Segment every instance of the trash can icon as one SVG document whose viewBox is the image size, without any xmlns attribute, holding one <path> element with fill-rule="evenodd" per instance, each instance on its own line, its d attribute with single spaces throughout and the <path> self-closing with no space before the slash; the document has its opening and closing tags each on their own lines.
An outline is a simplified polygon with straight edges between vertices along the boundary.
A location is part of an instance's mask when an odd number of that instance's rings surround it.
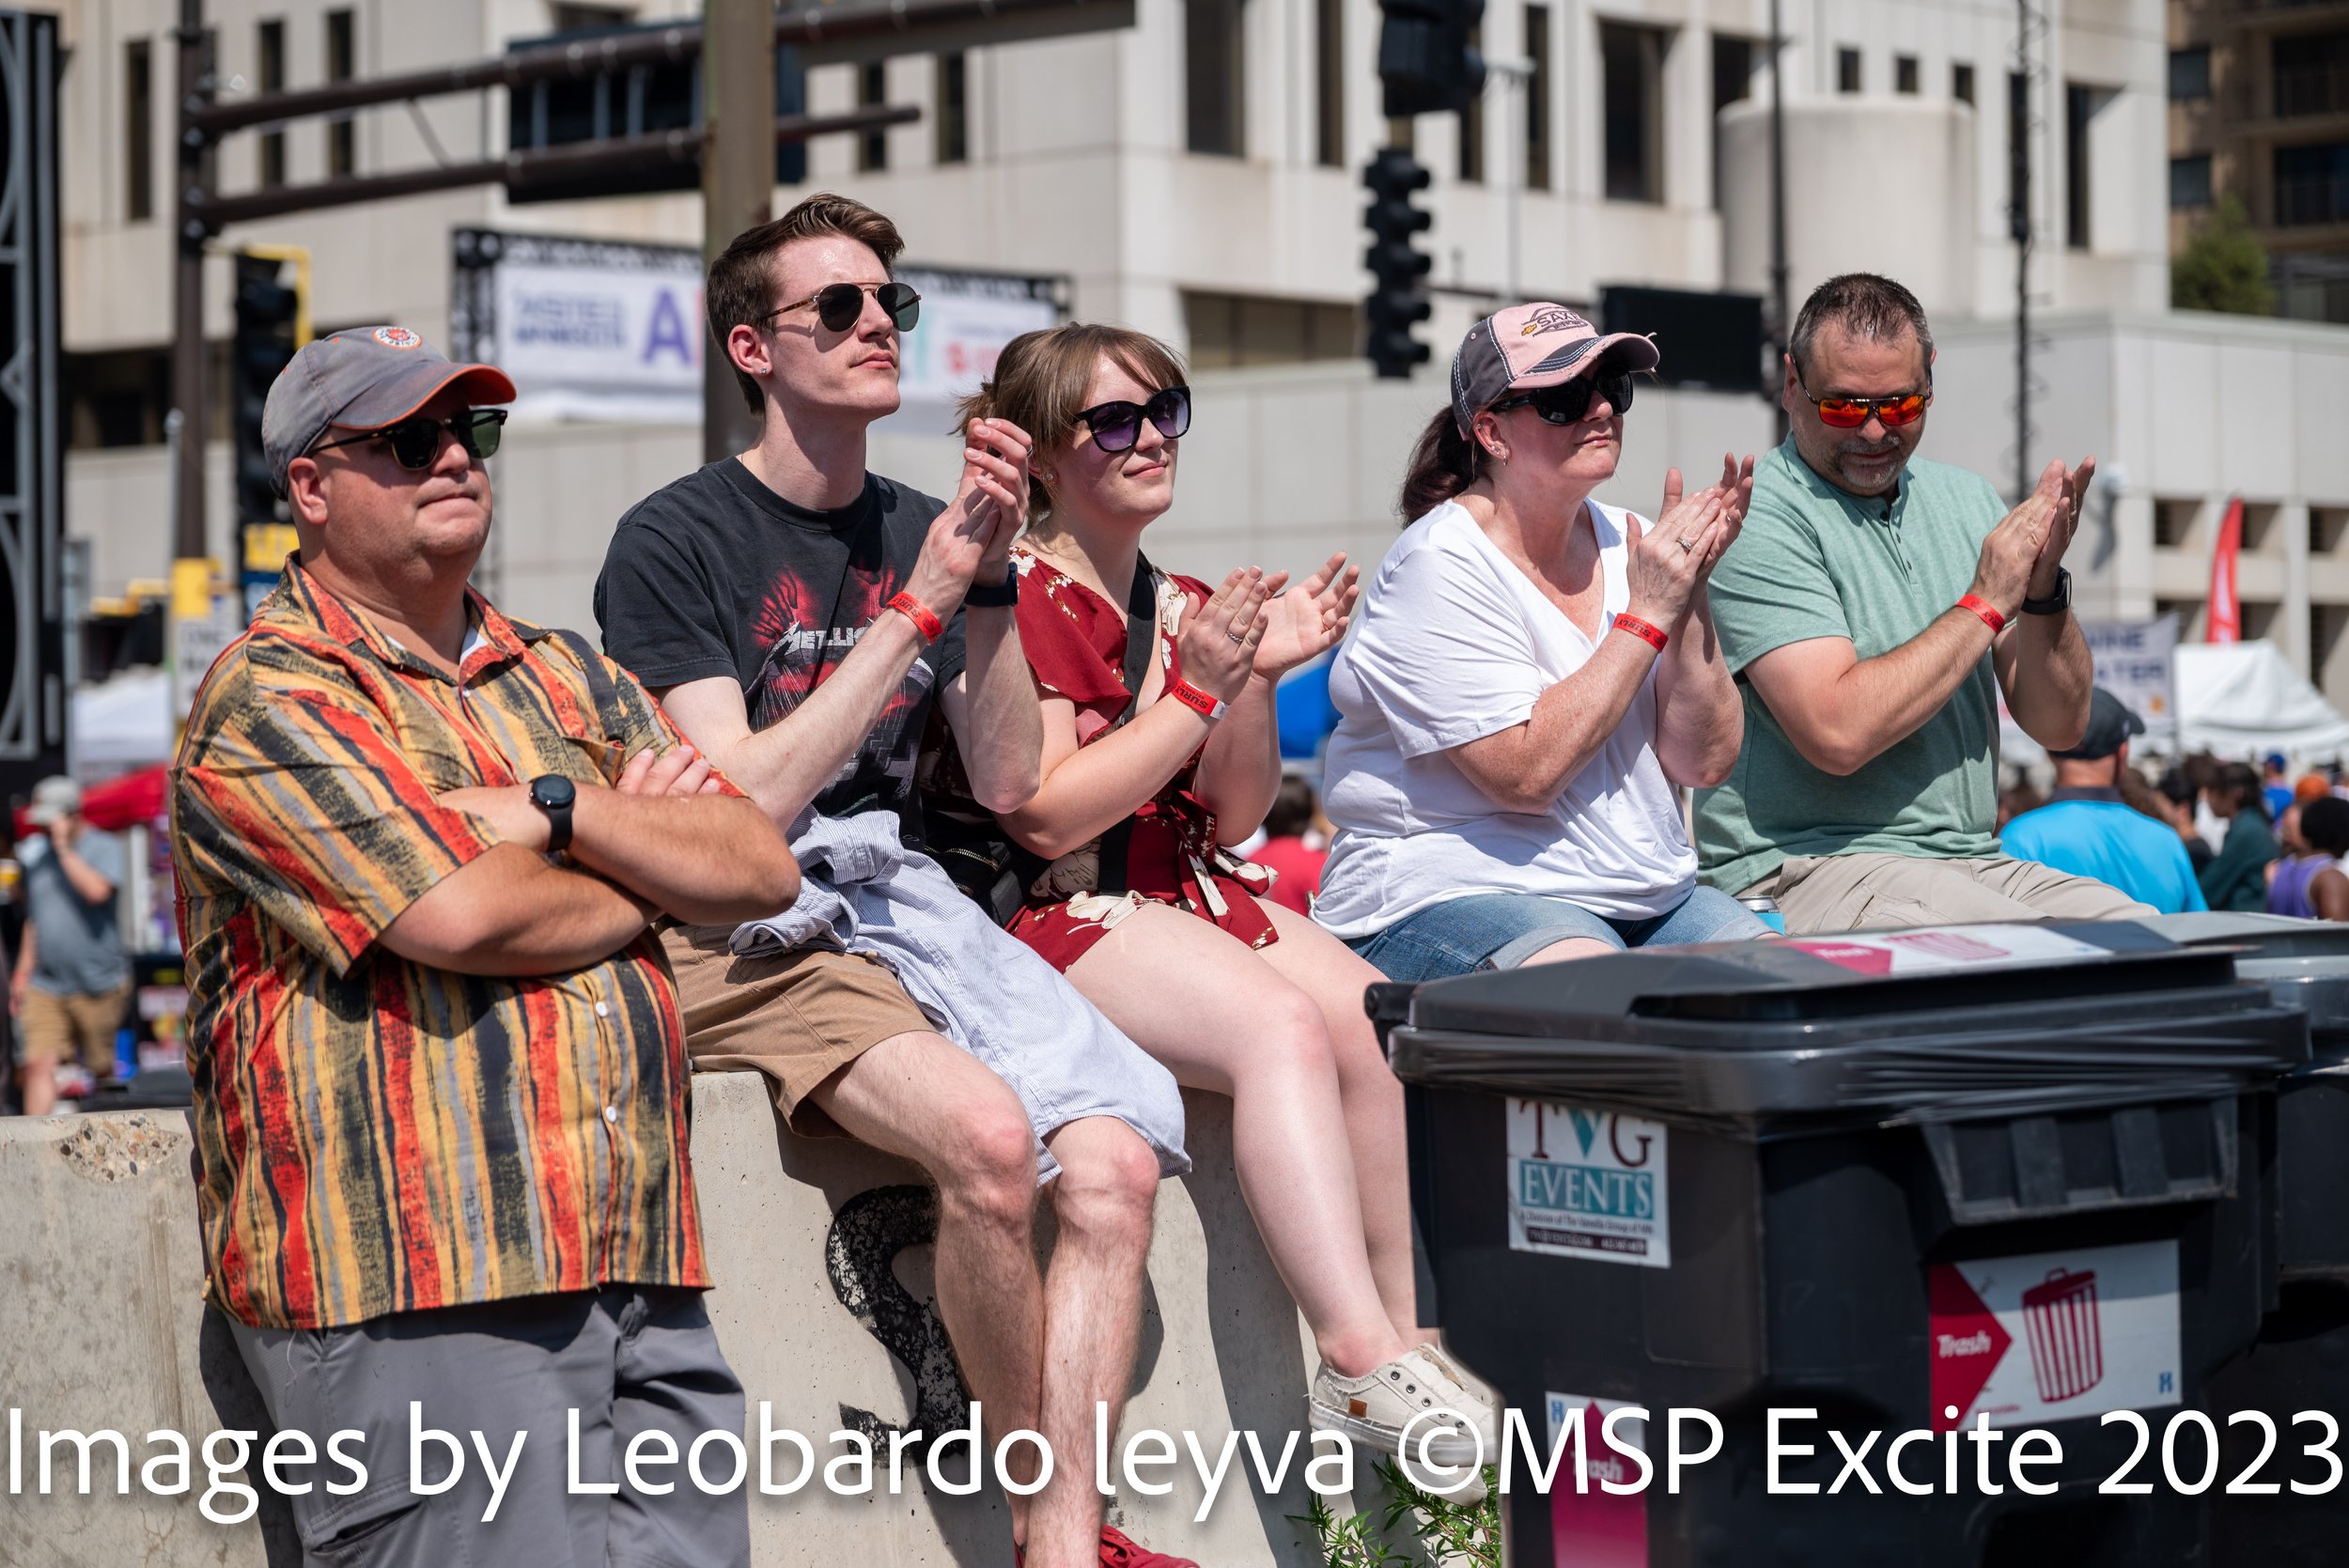
<svg viewBox="0 0 2349 1568">
<path fill-rule="evenodd" d="M 2045 1281 L 2023 1292 L 2021 1297 L 2029 1351 L 2039 1400 L 2051 1404 L 2080 1396 L 2101 1382 L 2104 1371 L 2095 1275 L 2092 1270 L 2074 1273 L 2061 1267 L 2049 1271 Z"/>
</svg>

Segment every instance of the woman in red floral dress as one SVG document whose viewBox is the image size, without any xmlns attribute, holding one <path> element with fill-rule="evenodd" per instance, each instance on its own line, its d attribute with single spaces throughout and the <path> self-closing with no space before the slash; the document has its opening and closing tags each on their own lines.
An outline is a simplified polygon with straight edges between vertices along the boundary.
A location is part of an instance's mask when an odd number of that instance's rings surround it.
<svg viewBox="0 0 2349 1568">
<path fill-rule="evenodd" d="M 1267 898 L 1271 874 L 1231 852 L 1261 821 L 1281 782 L 1272 691 L 1281 675 L 1337 644 L 1357 596 L 1356 572 L 1337 554 L 1299 588 L 1284 592 L 1286 574 L 1236 569 L 1218 586 L 1159 574 L 1147 593 L 1158 621 L 1136 703 L 1123 675 L 1143 528 L 1171 505 L 1178 441 L 1190 423 L 1181 363 L 1155 338 L 1109 327 L 1077 325 L 1027 334 L 1008 346 L 968 414 L 1007 418 L 1036 435 L 1030 535 L 1015 549 L 1020 640 L 1038 684 L 1045 722 L 1040 790 L 1026 806 L 1000 817 L 1016 843 L 1047 862 L 1010 927 L 1185 1084 L 1232 1095 L 1237 1172 L 1268 1250 L 1313 1330 L 1324 1364 L 1312 1389 L 1315 1421 L 1392 1452 L 1408 1419 L 1433 1405 L 1463 1412 L 1491 1443 L 1491 1409 L 1416 1326 L 1401 1090 L 1380 1054 L 1361 998 L 1379 973 L 1307 919 Z M 1458 1463 L 1470 1445 L 1436 1443 L 1439 1463 Z"/>
</svg>

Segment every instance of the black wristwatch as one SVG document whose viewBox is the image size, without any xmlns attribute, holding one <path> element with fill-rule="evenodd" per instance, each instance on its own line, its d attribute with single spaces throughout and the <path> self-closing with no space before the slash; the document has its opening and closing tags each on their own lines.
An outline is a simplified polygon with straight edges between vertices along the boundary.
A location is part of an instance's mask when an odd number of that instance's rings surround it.
<svg viewBox="0 0 2349 1568">
<path fill-rule="evenodd" d="M 1008 608 L 1017 606 L 1019 596 L 1019 574 L 1016 568 L 1008 571 L 1005 580 L 1002 583 L 991 584 L 973 581 L 965 593 L 963 602 L 966 606 L 987 608 Z"/>
<path fill-rule="evenodd" d="M 2071 577 L 2067 568 L 2060 567 L 2058 583 L 2053 594 L 2046 598 L 2026 598 L 2021 606 L 2023 613 L 2041 615 L 2061 614 L 2069 612 L 2071 605 Z"/>
<path fill-rule="evenodd" d="M 565 851 L 572 839 L 572 810 L 576 797 L 576 787 L 571 780 L 560 774 L 545 774 L 533 779 L 529 786 L 531 801 L 548 816 L 550 824 L 550 838 L 546 852 L 551 854 Z"/>
</svg>

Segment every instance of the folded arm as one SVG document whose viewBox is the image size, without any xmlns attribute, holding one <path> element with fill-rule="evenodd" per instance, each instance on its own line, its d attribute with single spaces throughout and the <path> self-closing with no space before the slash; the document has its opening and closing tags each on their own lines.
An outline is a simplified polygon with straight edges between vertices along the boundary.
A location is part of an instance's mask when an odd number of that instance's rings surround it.
<svg viewBox="0 0 2349 1568">
<path fill-rule="evenodd" d="M 650 905 L 595 875 L 549 863 L 542 855 L 515 843 L 502 843 L 484 851 L 411 903 L 376 939 L 379 945 L 412 962 L 453 972 L 487 976 L 527 977 L 565 972 L 599 962 L 642 934 L 653 910 Z"/>
<path fill-rule="evenodd" d="M 1916 638 L 1882 655 L 1862 660 L 1847 637 L 1819 637 L 1788 644 L 1752 660 L 1745 675 L 1797 749 L 1814 768 L 1838 776 L 1849 775 L 1918 730 L 1945 706 L 1973 671 L 1993 640 L 1987 625 L 1969 610 L 1955 607 L 1940 615 Z"/>
</svg>

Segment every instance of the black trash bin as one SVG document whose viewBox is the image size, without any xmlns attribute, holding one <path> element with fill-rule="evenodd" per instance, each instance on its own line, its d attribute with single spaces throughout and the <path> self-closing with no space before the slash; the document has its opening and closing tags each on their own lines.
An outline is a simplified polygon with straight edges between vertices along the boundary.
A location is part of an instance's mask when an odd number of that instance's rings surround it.
<svg viewBox="0 0 2349 1568">
<path fill-rule="evenodd" d="M 2140 923 L 2183 944 L 2232 950 L 2239 976 L 2267 986 L 2274 999 L 2304 1009 L 2310 1022 L 2310 1061 L 2279 1082 L 2274 1225 L 2280 1275 L 2279 1299 L 2249 1351 L 2213 1376 L 2211 1406 L 2221 1418 L 2252 1410 L 2266 1415 L 2278 1433 L 2277 1455 L 2262 1476 L 2285 1487 L 2276 1494 L 2220 1491 L 2215 1498 L 2214 1560 L 2224 1568 L 2331 1568 L 2349 1560 L 2349 1481 L 2314 1495 L 2290 1491 L 2290 1482 L 2320 1486 L 2336 1473 L 2322 1460 L 2300 1452 L 2325 1433 L 2320 1421 L 2294 1422 L 2301 1411 L 2322 1411 L 2349 1430 L 2349 926 L 2256 914 L 2200 913 L 2150 919 Z M 2225 1474 L 2231 1478 L 2254 1462 L 2267 1439 L 2262 1423 L 2247 1420 L 2227 1426 Z"/>
<path fill-rule="evenodd" d="M 2229 953 L 2182 949 L 2134 924 L 1958 928 L 1636 953 L 1425 985 L 1390 1034 L 1392 1061 L 1407 1085 L 1414 1208 L 1434 1285 L 1422 1315 L 1523 1415 L 1538 1444 L 1579 1409 L 1592 1434 L 1616 1403 L 1643 1405 L 1655 1483 L 1634 1498 L 1576 1492 L 1570 1459 L 1547 1497 L 1515 1466 L 1509 1507 L 1512 1560 L 1522 1568 L 1780 1564 L 2189 1564 L 2208 1561 L 2205 1498 L 2170 1493 L 2158 1473 L 2164 1421 L 2204 1404 L 2209 1375 L 2249 1345 L 2274 1298 L 2272 1079 L 2307 1060 L 2306 1017 L 2234 976 Z M 1883 1453 L 1897 1434 L 1973 1426 L 1983 1415 L 2008 1436 L 2044 1427 L 2063 1455 L 2024 1472 L 2057 1494 L 2030 1497 L 2008 1483 L 2005 1438 L 1992 1448 L 1997 1497 L 1975 1489 L 1976 1443 L 1962 1441 L 1963 1485 L 1944 1496 L 1945 1437 L 1935 1434 L 1904 1449 L 1903 1477 L 1933 1497 L 1893 1491 Z M 1709 1410 L 1724 1431 L 1719 1453 L 1663 1484 L 1671 1408 Z M 2127 1461 L 2136 1434 L 2098 1419 L 2116 1408 L 2147 1412 L 2154 1496 L 2099 1497 L 2096 1486 Z M 1812 1497 L 1766 1492 L 1771 1412 L 1804 1409 L 1780 1437 L 1814 1452 L 1780 1460 L 1780 1481 L 1821 1486 Z M 1860 1447 L 1878 1494 L 1847 1477 L 1829 1429 Z M 2175 1446 L 2189 1481 L 2200 1469 L 2191 1433 Z"/>
</svg>

